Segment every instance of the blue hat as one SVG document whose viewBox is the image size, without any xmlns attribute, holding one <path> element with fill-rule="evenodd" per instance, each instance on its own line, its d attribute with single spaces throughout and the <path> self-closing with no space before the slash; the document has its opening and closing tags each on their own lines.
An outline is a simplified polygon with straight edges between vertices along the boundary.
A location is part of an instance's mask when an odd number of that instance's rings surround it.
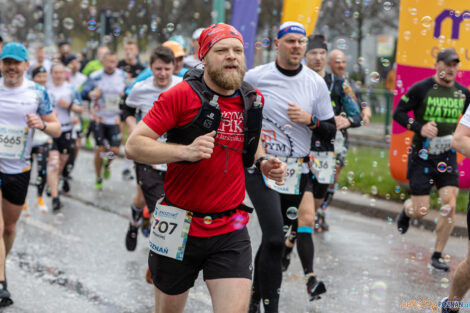
<svg viewBox="0 0 470 313">
<path fill-rule="evenodd" d="M 306 32 L 305 27 L 301 24 L 297 22 L 293 22 L 289 21 L 280 25 L 279 30 L 277 35 L 277 39 L 279 39 L 285 35 L 289 33 L 297 33 L 306 36 Z"/>
<path fill-rule="evenodd" d="M 0 60 L 3 60 L 7 58 L 11 58 L 16 60 L 19 61 L 27 61 L 28 59 L 28 53 L 26 49 L 23 45 L 23 44 L 16 42 L 10 42 L 4 46 L 0 56 Z"/>
</svg>

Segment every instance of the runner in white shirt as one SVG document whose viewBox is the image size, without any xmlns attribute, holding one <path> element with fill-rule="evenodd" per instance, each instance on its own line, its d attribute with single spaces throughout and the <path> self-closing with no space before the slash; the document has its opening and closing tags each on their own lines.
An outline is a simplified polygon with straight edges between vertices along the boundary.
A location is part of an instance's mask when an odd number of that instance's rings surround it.
<svg viewBox="0 0 470 313">
<path fill-rule="evenodd" d="M 46 57 L 43 45 L 38 45 L 35 49 L 35 59 L 30 62 L 30 66 L 28 72 L 32 78 L 32 73 L 33 69 L 39 66 L 43 66 L 45 69 L 48 75 L 48 81 L 50 78 L 50 71 L 52 64 L 52 62 Z"/>
<path fill-rule="evenodd" d="M 6 306 L 12 304 L 5 277 L 5 271 L 6 257 L 11 249 L 15 238 L 16 230 L 16 224 L 24 204 L 28 188 L 30 175 L 30 159 L 32 140 L 32 129 L 40 129 L 50 136 L 57 137 L 61 134 L 60 124 L 52 110 L 48 95 L 43 87 L 23 77 L 29 67 L 27 51 L 21 43 L 12 42 L 5 45 L 0 56 L 2 77 L 0 81 L 0 204 L 2 217 L 0 222 L 2 230 L 0 244 L 0 306 Z"/>
<path fill-rule="evenodd" d="M 470 280 L 470 242 L 469 240 L 467 247 L 468 251 L 467 256 L 458 266 L 454 274 L 451 285 L 448 298 L 443 299 L 443 302 L 453 302 L 458 305 L 462 301 L 465 295 L 470 288 L 470 284 L 468 283 Z M 453 135 L 451 145 L 452 149 L 462 154 L 468 158 L 470 158 L 470 108 L 467 108 L 466 112 L 460 120 L 458 125 Z M 443 305 L 442 308 L 442 313 L 454 313 L 459 311 L 457 310 L 451 310 Z M 467 209 L 467 230 L 470 224 L 470 200 Z M 470 231 L 468 237 L 470 239 Z"/>
<path fill-rule="evenodd" d="M 74 90 L 80 91 L 87 79 L 87 76 L 83 74 L 79 71 L 80 69 L 80 63 L 76 55 L 72 54 L 67 56 L 65 64 L 70 72 L 70 75 L 68 79 L 69 83 L 76 89 Z"/>
<path fill-rule="evenodd" d="M 47 181 L 49 186 L 52 199 L 52 207 L 53 211 L 58 211 L 61 206 L 58 190 L 59 175 L 62 171 L 70 155 L 74 150 L 75 141 L 72 137 L 72 128 L 71 111 L 79 115 L 83 110 L 79 94 L 70 83 L 66 82 L 65 77 L 65 67 L 62 63 L 57 63 L 52 66 L 51 71 L 52 83 L 48 84 L 47 88 L 53 99 L 53 103 L 56 110 L 58 119 L 61 124 L 62 133 L 60 137 L 53 140 L 53 144 L 49 156 Z"/>
<path fill-rule="evenodd" d="M 153 106 L 153 102 L 157 100 L 160 94 L 182 81 L 182 78 L 173 75 L 175 64 L 175 58 L 171 49 L 163 46 L 159 46 L 153 50 L 149 62 L 153 75 L 145 80 L 135 84 L 131 90 L 126 100 L 126 106 L 123 113 L 130 132 L 135 128 L 137 119 L 139 119 L 146 114 Z M 137 192 L 131 205 L 131 218 L 126 236 L 126 247 L 128 251 L 134 251 L 136 247 L 138 228 L 142 225 L 143 234 L 147 237 L 149 235 L 150 217 L 153 213 L 157 199 L 163 194 L 163 184 L 166 171 L 166 164 L 160 164 L 154 166 L 135 162 L 135 167 L 137 182 Z M 166 133 L 158 139 L 162 142 L 166 142 Z M 147 270 L 147 282 L 152 283 L 149 272 Z M 137 109 L 139 114 L 135 114 Z"/>
<path fill-rule="evenodd" d="M 75 142 L 74 148 L 70 151 L 70 155 L 66 163 L 62 172 L 62 177 L 64 177 L 62 188 L 64 192 L 69 192 L 70 188 L 69 183 L 71 171 L 73 170 L 74 164 L 79 152 L 81 147 L 82 129 L 82 119 L 84 112 L 81 114 L 77 114 L 72 112 L 71 116 L 73 125 L 72 132 L 72 137 Z M 79 60 L 75 54 L 71 54 L 66 57 L 65 64 L 70 72 L 68 80 L 70 84 L 74 87 L 76 91 L 80 92 L 83 86 L 87 79 L 85 75 L 79 72 L 80 66 Z M 82 103 L 84 110 L 89 106 Z"/>
<path fill-rule="evenodd" d="M 109 52 L 103 56 L 103 69 L 93 72 L 83 88 L 81 94 L 83 99 L 91 101 L 94 109 L 93 118 L 95 122 L 93 131 L 95 138 L 96 145 L 95 152 L 95 167 L 96 177 L 95 188 L 99 190 L 103 188 L 102 182 L 102 178 L 109 178 L 110 174 L 109 167 L 113 158 L 119 154 L 119 147 L 121 143 L 120 122 L 120 110 L 119 106 L 121 95 L 124 91 L 126 87 L 126 73 L 117 68 L 118 60 L 115 53 Z M 109 152 L 103 161 L 102 155 L 106 150 L 106 146 L 109 146 Z M 104 166 L 104 172 L 101 171 Z"/>
<path fill-rule="evenodd" d="M 245 80 L 258 89 L 265 96 L 265 104 L 263 112 L 263 121 L 262 140 L 268 155 L 276 156 L 287 163 L 287 176 L 282 187 L 266 180 L 257 169 L 248 170 L 246 177 L 246 188 L 256 210 L 263 233 L 262 240 L 255 261 L 254 287 L 250 312 L 259 312 L 260 300 L 263 304 L 265 312 L 278 312 L 279 290 L 282 281 L 281 260 L 284 243 L 284 230 L 297 218 L 297 209 L 302 198 L 309 173 L 308 161 L 312 134 L 312 130 L 320 135 L 324 132 L 333 129 L 335 132 L 334 116 L 327 87 L 323 79 L 315 72 L 300 63 L 305 53 L 307 40 L 304 27 L 300 23 L 286 22 L 280 26 L 275 44 L 278 55 L 275 62 L 257 67 L 246 73 Z M 300 257 L 307 279 L 307 290 L 311 300 L 318 298 L 319 294 L 327 292 L 323 282 L 316 279 L 313 273 L 313 255 Z M 299 246 L 313 245 L 311 227 L 299 228 L 298 240 Z"/>
</svg>

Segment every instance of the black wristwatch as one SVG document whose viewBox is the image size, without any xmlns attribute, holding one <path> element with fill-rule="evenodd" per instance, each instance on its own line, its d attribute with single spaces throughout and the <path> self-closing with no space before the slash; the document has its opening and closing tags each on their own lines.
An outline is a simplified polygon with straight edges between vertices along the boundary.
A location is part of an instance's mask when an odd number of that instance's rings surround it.
<svg viewBox="0 0 470 313">
<path fill-rule="evenodd" d="M 310 124 L 309 124 L 306 126 L 311 127 L 317 124 L 318 122 L 318 118 L 314 115 L 312 114 L 311 120 Z"/>
<path fill-rule="evenodd" d="M 255 161 L 255 165 L 261 172 L 261 162 L 268 159 L 266 156 L 264 156 L 259 158 Z"/>
</svg>

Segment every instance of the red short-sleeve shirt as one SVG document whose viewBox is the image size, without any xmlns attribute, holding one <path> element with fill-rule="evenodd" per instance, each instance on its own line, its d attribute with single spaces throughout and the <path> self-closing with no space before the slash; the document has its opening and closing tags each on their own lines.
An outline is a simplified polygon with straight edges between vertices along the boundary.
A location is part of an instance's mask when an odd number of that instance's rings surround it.
<svg viewBox="0 0 470 313">
<path fill-rule="evenodd" d="M 164 190 L 167 197 L 174 205 L 190 211 L 205 213 L 213 213 L 225 211 L 235 208 L 243 202 L 245 195 L 245 180 L 242 155 L 244 141 L 243 124 L 243 102 L 240 94 L 232 97 L 225 97 L 219 96 L 218 101 L 222 115 L 222 120 L 219 126 L 215 142 L 215 146 L 211 158 L 202 160 L 196 163 L 187 164 L 177 163 L 170 163 L 165 177 Z M 188 83 L 183 81 L 160 95 L 159 99 L 155 101 L 152 109 L 144 116 L 143 121 L 154 131 L 161 136 L 172 128 L 178 128 L 187 124 L 193 120 L 201 107 L 201 102 L 198 96 Z M 234 216 L 215 219 L 209 222 L 208 219 L 194 217 L 191 226 L 189 236 L 207 237 L 227 233 L 242 228 L 249 220 L 248 213 L 239 210 Z"/>
</svg>

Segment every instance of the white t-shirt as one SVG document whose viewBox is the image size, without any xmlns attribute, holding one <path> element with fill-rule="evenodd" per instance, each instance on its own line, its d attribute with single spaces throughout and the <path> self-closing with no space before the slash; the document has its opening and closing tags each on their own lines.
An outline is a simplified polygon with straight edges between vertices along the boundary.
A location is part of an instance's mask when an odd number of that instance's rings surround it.
<svg viewBox="0 0 470 313">
<path fill-rule="evenodd" d="M 136 83 L 132 88 L 126 100 L 126 104 L 130 107 L 140 109 L 143 115 L 147 114 L 148 112 L 153 106 L 154 101 L 156 101 L 161 93 L 169 89 L 183 80 L 183 79 L 172 74 L 171 83 L 168 87 L 163 89 L 159 88 L 154 85 L 154 77 L 153 75 L 142 81 Z"/>
<path fill-rule="evenodd" d="M 87 76 L 79 72 L 74 73 L 76 74 L 70 76 L 69 81 L 69 82 L 75 89 L 75 90 L 79 91 L 80 89 L 86 81 L 87 80 Z"/>
<path fill-rule="evenodd" d="M 470 106 L 469 106 L 460 120 L 459 124 L 460 123 L 463 124 L 465 126 L 470 128 Z"/>
<path fill-rule="evenodd" d="M 82 93 L 88 94 L 92 90 L 97 87 L 101 90 L 102 96 L 98 102 L 98 107 L 94 107 L 95 111 L 95 116 L 99 119 L 101 123 L 108 125 L 112 125 L 120 123 L 120 113 L 119 104 L 121 93 L 126 89 L 126 79 L 127 75 L 124 71 L 117 69 L 110 75 L 105 72 L 103 68 L 92 73 L 82 90 Z"/>
<path fill-rule="evenodd" d="M 48 59 L 44 59 L 42 63 L 42 66 L 45 68 L 49 78 L 50 75 L 50 72 L 52 64 L 52 62 Z M 32 71 L 38 64 L 37 60 L 33 60 L 30 62 L 30 66 L 29 71 L 32 72 Z"/>
<path fill-rule="evenodd" d="M 326 120 L 334 117 L 329 92 L 324 79 L 315 72 L 304 65 L 301 70 L 296 76 L 286 76 L 277 69 L 275 61 L 255 68 L 247 72 L 244 79 L 256 88 L 263 94 L 265 101 L 263 113 L 262 137 L 265 141 L 267 153 L 271 155 L 286 157 L 294 157 L 298 158 L 307 156 L 310 151 L 312 132 L 306 124 L 295 123 L 290 120 L 287 114 L 288 103 L 294 104 L 314 115 L 320 120 Z"/>
<path fill-rule="evenodd" d="M 71 112 L 66 108 L 62 108 L 58 103 L 59 99 L 64 99 L 68 104 L 72 103 L 75 105 L 81 105 L 81 99 L 79 95 L 73 86 L 69 82 L 65 82 L 60 86 L 56 86 L 52 83 L 47 86 L 48 91 L 51 96 L 53 105 L 56 110 L 57 117 L 61 125 L 62 132 L 70 131 L 73 127 L 71 120 Z"/>
<path fill-rule="evenodd" d="M 200 60 L 193 55 L 190 55 L 184 58 L 184 66 L 190 68 L 195 67 L 200 64 L 201 64 L 201 60 Z"/>
<path fill-rule="evenodd" d="M 12 135 L 11 131 L 27 131 L 26 141 L 20 158 L 12 158 L 0 157 L 0 172 L 8 174 L 18 174 L 30 169 L 30 158 L 32 143 L 33 131 L 28 128 L 26 121 L 26 114 L 31 114 L 46 115 L 52 113 L 52 106 L 48 95 L 45 88 L 25 78 L 21 86 L 14 88 L 9 88 L 4 85 L 3 77 L 0 80 L 0 132 L 3 138 L 10 137 L 10 139 L 19 137 L 19 134 Z M 0 147 L 0 155 L 6 151 L 4 148 Z M 10 131 L 10 135 L 4 133 L 8 127 Z"/>
</svg>

